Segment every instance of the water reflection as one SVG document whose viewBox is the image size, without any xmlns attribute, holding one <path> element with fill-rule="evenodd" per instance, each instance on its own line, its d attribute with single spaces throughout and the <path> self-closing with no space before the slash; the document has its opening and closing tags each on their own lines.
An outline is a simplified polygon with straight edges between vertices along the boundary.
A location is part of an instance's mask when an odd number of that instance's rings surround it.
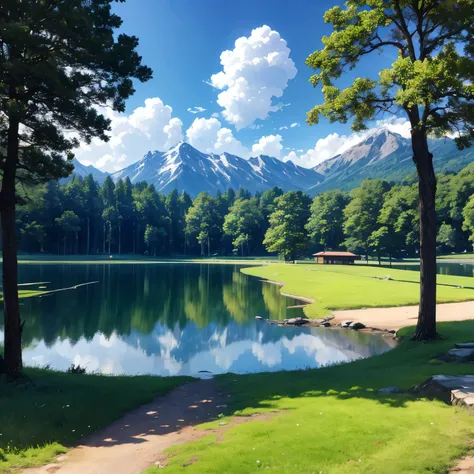
<svg viewBox="0 0 474 474">
<path fill-rule="evenodd" d="M 117 374 L 149 373 L 163 375 L 196 374 L 203 369 L 215 373 L 233 372 L 242 373 L 313 367 L 365 357 L 388 350 L 390 342 L 378 336 L 348 331 L 273 326 L 255 319 L 255 315 L 276 319 L 303 315 L 300 308 L 287 309 L 298 302 L 281 296 L 277 287 L 242 274 L 237 266 L 184 264 L 148 265 L 20 265 L 21 282 L 50 281 L 49 287 L 56 288 L 97 280 L 99 284 L 41 298 L 23 300 L 22 314 L 26 322 L 24 330 L 25 365 L 48 365 L 64 371 L 71 363 L 83 365 L 90 371 Z"/>
</svg>

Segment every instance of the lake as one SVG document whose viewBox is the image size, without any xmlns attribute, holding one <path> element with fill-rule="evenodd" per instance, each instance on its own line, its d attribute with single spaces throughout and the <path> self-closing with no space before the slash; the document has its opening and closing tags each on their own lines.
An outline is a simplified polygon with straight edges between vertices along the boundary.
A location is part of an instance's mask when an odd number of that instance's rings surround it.
<svg viewBox="0 0 474 474">
<path fill-rule="evenodd" d="M 474 275 L 474 266 L 472 262 L 468 263 L 462 262 L 443 262 L 439 260 L 437 262 L 437 273 L 444 275 L 451 275 L 473 277 Z M 393 264 L 392 267 L 394 268 L 406 270 L 419 271 L 419 264 L 416 262 L 403 264 L 399 263 Z M 383 266 L 388 266 L 384 264 Z"/>
<path fill-rule="evenodd" d="M 73 363 L 85 367 L 87 371 L 116 374 L 196 375 L 203 371 L 218 373 L 232 372 L 240 373 L 313 368 L 382 353 L 393 347 L 394 341 L 375 335 L 340 329 L 281 327 L 255 320 L 255 315 L 278 320 L 304 315 L 301 308 L 288 308 L 302 303 L 280 295 L 279 287 L 242 274 L 239 266 L 213 264 L 23 264 L 19 266 L 20 283 L 38 283 L 33 288 L 59 289 L 89 282 L 96 283 L 42 297 L 21 299 L 21 310 L 25 325 L 23 333 L 24 351 L 24 365 L 49 367 L 65 371 Z M 3 316 L 0 325 L 0 336 L 3 340 Z"/>
</svg>

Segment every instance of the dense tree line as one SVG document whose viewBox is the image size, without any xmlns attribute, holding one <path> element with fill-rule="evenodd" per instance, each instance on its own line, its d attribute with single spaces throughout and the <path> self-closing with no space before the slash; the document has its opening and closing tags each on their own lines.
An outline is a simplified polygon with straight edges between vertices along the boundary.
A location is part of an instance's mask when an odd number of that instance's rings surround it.
<svg viewBox="0 0 474 474">
<path fill-rule="evenodd" d="M 229 190 L 214 197 L 202 192 L 194 200 L 185 192 L 179 194 L 176 189 L 166 196 L 158 193 L 154 187 L 143 182 L 134 184 L 128 179 L 115 183 L 108 177 L 100 187 L 90 175 L 83 179 L 75 177 L 64 186 L 54 181 L 23 192 L 23 204 L 17 212 L 18 239 L 21 251 L 63 254 L 145 254 L 155 256 L 186 255 L 261 255 L 267 252 L 276 253 L 289 260 L 305 256 L 311 251 L 327 249 L 345 249 L 366 255 L 397 257 L 417 254 L 419 243 L 419 220 L 416 184 L 393 185 L 383 180 L 367 180 L 350 193 L 335 190 L 324 192 L 313 199 L 301 192 L 291 191 L 285 193 L 278 187 L 254 196 L 244 189 Z M 439 176 L 437 201 L 438 215 L 437 245 L 440 253 L 471 250 L 474 240 L 474 163 L 455 175 Z"/>
</svg>

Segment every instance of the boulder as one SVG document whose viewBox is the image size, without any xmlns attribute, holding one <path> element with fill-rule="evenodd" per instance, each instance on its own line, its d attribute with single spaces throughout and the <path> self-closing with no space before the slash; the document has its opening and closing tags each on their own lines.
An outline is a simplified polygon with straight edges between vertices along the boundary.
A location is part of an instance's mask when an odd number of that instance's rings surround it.
<svg viewBox="0 0 474 474">
<path fill-rule="evenodd" d="M 352 323 L 354 321 L 344 321 L 341 323 L 341 327 L 349 327 Z"/>
<path fill-rule="evenodd" d="M 363 323 L 357 322 L 353 322 L 349 325 L 349 329 L 350 328 L 354 330 L 358 330 L 363 329 L 366 327 Z"/>
<path fill-rule="evenodd" d="M 320 327 L 329 327 L 332 325 L 328 322 L 327 321 L 320 323 Z"/>
<path fill-rule="evenodd" d="M 299 317 L 297 318 L 291 318 L 284 321 L 286 325 L 294 325 L 298 326 L 302 325 L 307 324 L 310 322 L 309 319 Z"/>
<path fill-rule="evenodd" d="M 474 348 L 455 348 L 448 351 L 448 355 L 454 357 L 454 358 L 459 360 L 464 359 L 473 360 L 474 358 Z"/>
<path fill-rule="evenodd" d="M 263 320 L 263 317 L 257 315 L 256 317 L 255 315 L 255 319 L 258 320 Z"/>
</svg>

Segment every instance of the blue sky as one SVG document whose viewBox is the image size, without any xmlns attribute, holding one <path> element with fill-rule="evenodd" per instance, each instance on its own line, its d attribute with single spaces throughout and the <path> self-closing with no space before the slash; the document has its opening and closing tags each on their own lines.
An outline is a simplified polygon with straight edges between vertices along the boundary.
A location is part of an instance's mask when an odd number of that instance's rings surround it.
<svg viewBox="0 0 474 474">
<path fill-rule="evenodd" d="M 107 113 L 113 121 L 112 147 L 95 141 L 91 146 L 83 147 L 76 153 L 80 160 L 110 171 L 118 169 L 138 160 L 149 149 L 165 150 L 179 139 L 187 140 L 202 151 L 218 153 L 226 151 L 246 157 L 260 153 L 270 154 L 282 159 L 290 158 L 305 166 L 312 166 L 340 149 L 340 145 L 353 143 L 349 124 L 330 124 L 325 121 L 311 127 L 305 124 L 306 112 L 314 105 L 322 101 L 321 91 L 307 83 L 312 71 L 304 63 L 309 54 L 322 46 L 321 38 L 332 30 L 323 20 L 324 11 L 341 2 L 326 0 L 242 0 L 236 1 L 206 0 L 129 0 L 114 7 L 123 20 L 122 31 L 140 38 L 139 50 L 144 62 L 154 70 L 154 78 L 146 84 L 136 83 L 136 94 L 128 101 L 126 113 L 122 115 Z M 349 84 L 357 75 L 376 76 L 381 67 L 389 65 L 395 58 L 389 50 L 381 56 L 373 56 L 343 78 L 340 85 Z M 257 51 L 263 44 L 263 57 L 275 54 L 276 65 L 245 66 L 247 50 Z M 227 67 L 246 67 L 244 91 L 233 83 L 240 73 L 231 74 L 221 62 L 221 53 L 227 50 L 233 51 Z M 272 106 L 285 105 L 277 111 L 268 111 L 270 104 L 257 102 L 256 99 L 269 94 Z M 193 114 L 187 110 L 197 108 L 206 109 Z M 240 37 L 242 45 L 237 48 L 235 43 Z M 235 99 L 235 94 L 243 94 L 243 99 Z M 271 96 L 273 90 L 282 96 Z M 227 97 L 218 102 L 221 93 Z M 320 147 L 314 147 L 321 138 Z M 212 76 L 220 72 L 225 76 Z M 257 117 L 267 114 L 267 119 Z M 270 37 L 270 44 L 264 45 Z M 266 24 L 267 30 L 260 29 Z"/>
</svg>

